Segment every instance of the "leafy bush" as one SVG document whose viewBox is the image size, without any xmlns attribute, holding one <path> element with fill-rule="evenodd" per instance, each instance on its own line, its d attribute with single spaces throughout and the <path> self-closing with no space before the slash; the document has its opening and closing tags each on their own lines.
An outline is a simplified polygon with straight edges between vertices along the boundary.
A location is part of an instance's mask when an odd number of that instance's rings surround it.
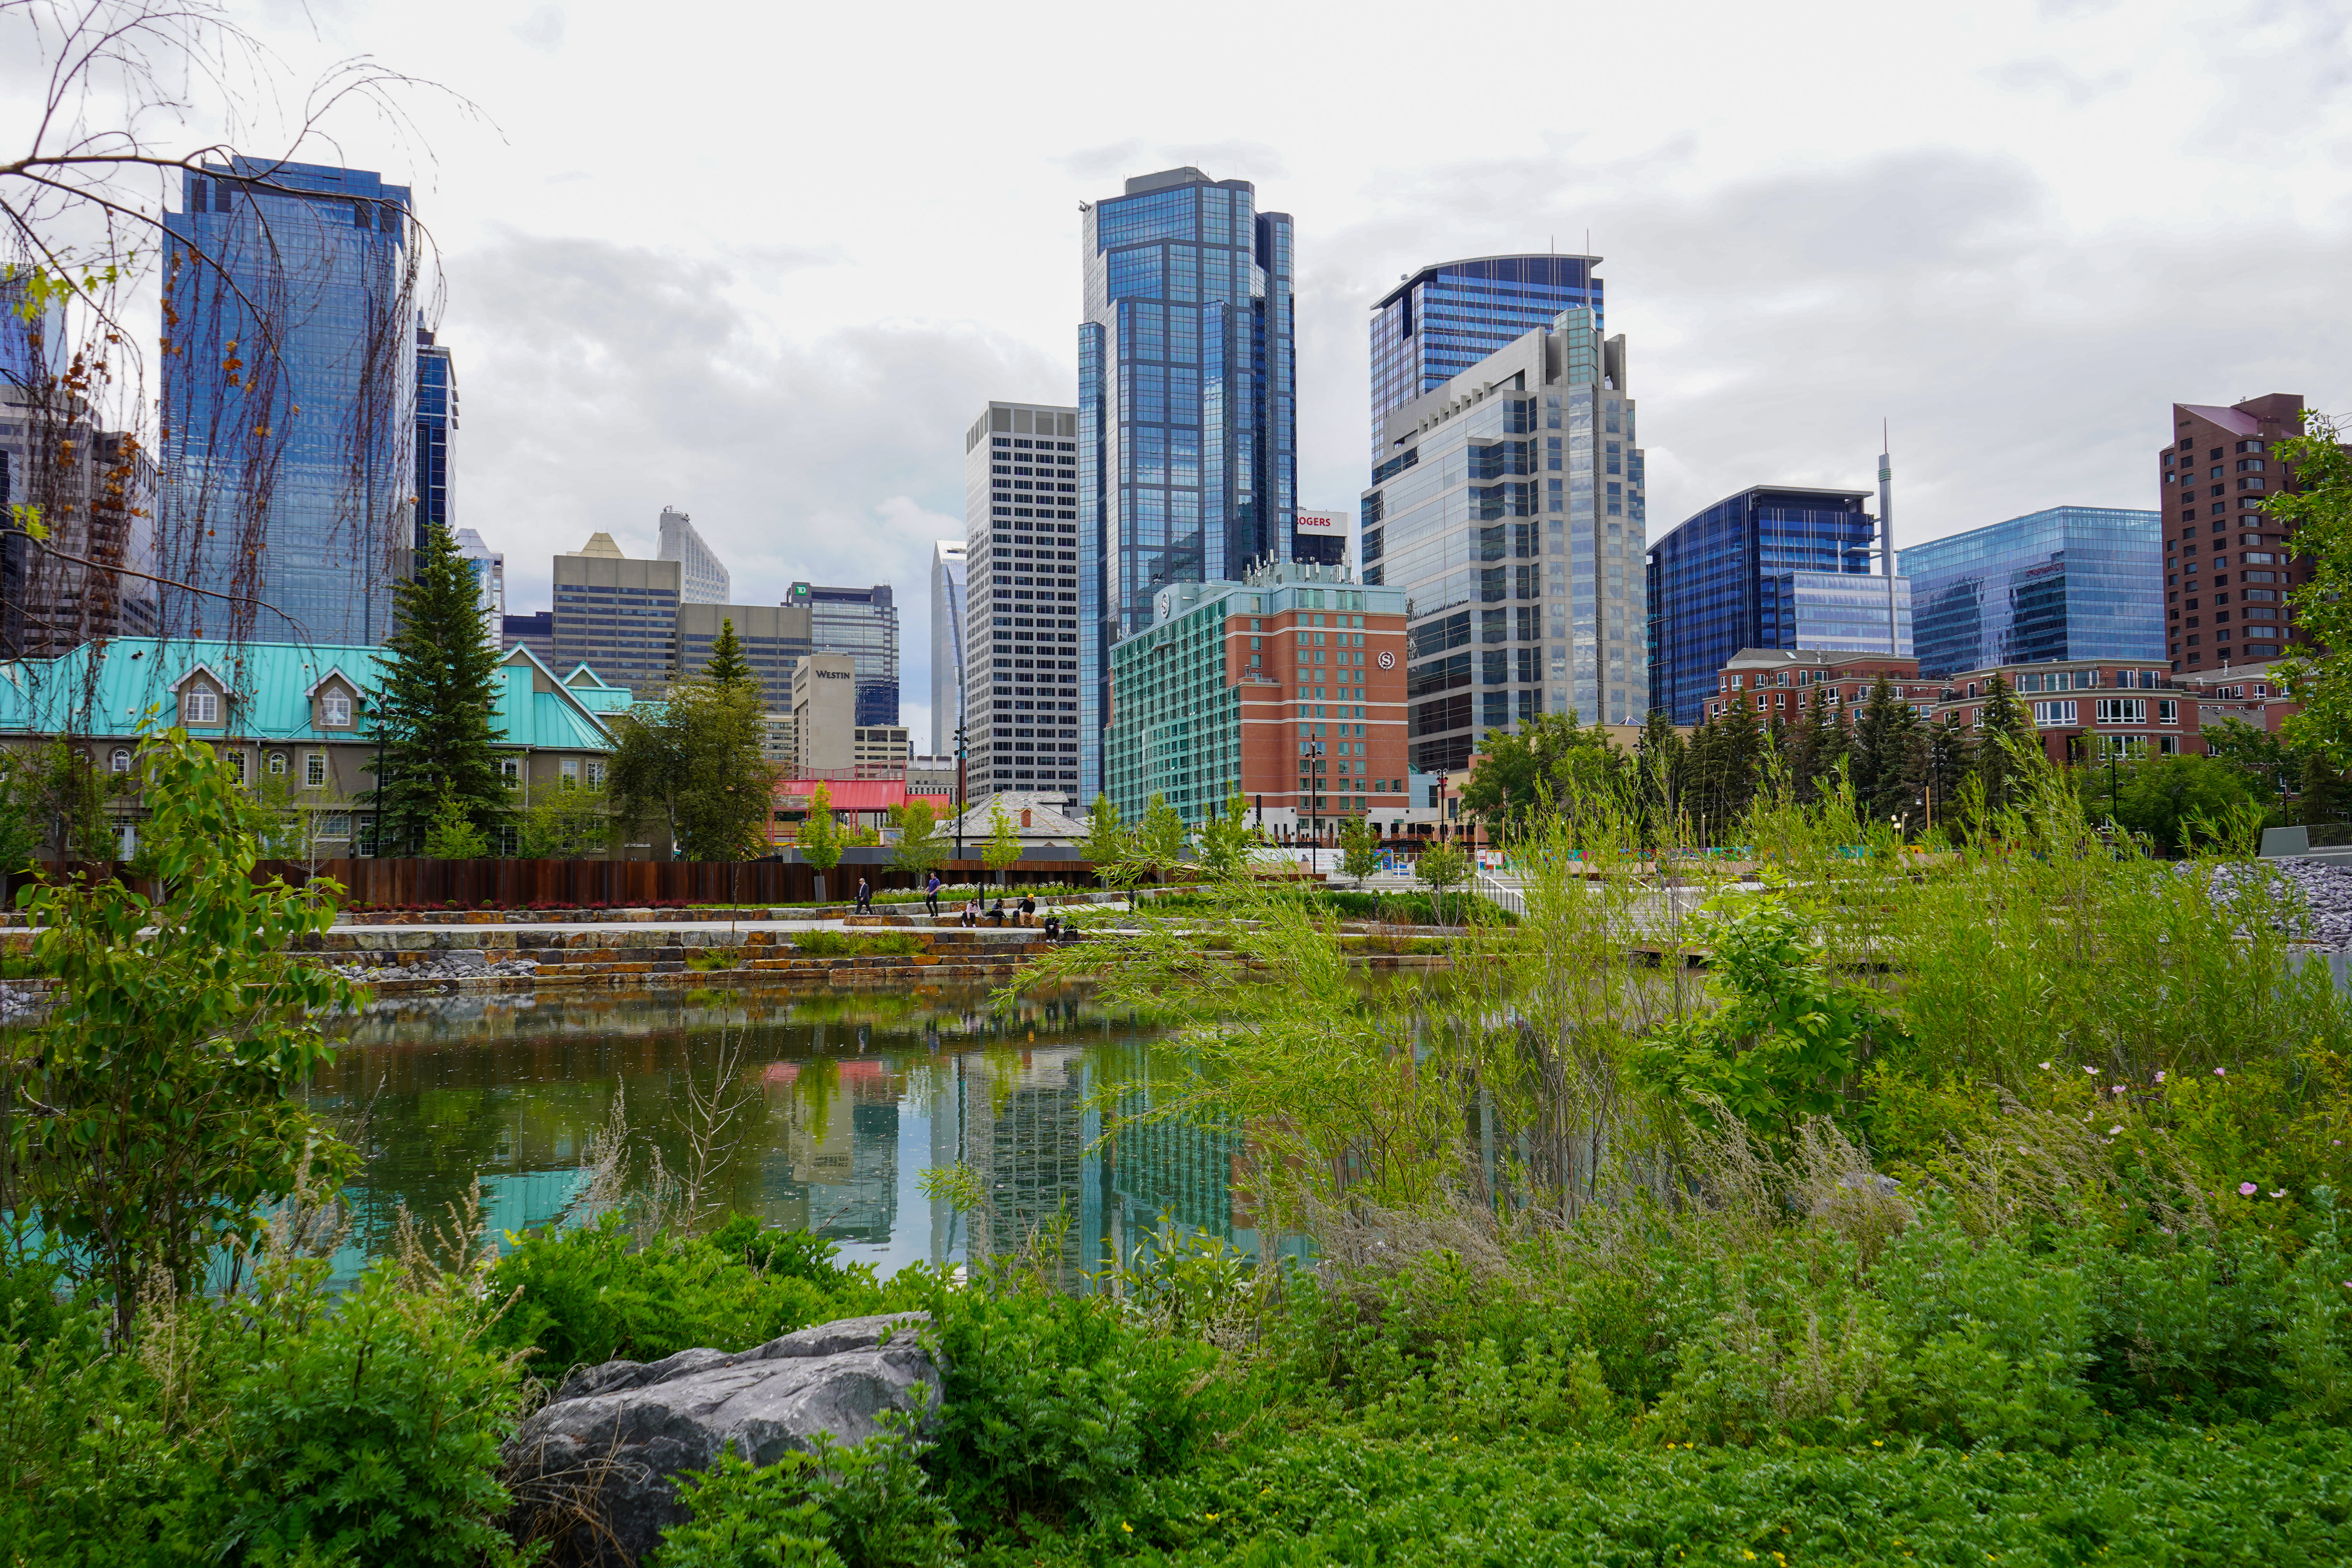
<svg viewBox="0 0 2352 1568">
<path fill-rule="evenodd" d="M 906 932 L 884 932 L 852 934 L 838 931 L 824 931 L 794 934 L 792 945 L 798 953 L 808 956 L 918 955 L 929 950 L 919 938 Z"/>
<path fill-rule="evenodd" d="M 918 1447 L 902 1426 L 845 1449 L 820 1433 L 809 1451 L 788 1454 L 776 1464 L 758 1468 L 729 1449 L 709 1471 L 689 1476 L 679 1492 L 693 1519 L 667 1531 L 648 1568 L 949 1568 L 962 1562 L 954 1518 L 930 1490 L 929 1478 L 917 1460 Z"/>
<path fill-rule="evenodd" d="M 924 1303 L 934 1315 L 926 1337 L 942 1365 L 944 1384 L 933 1448 L 925 1460 L 953 1512 L 971 1529 L 997 1531 L 1032 1519 L 1051 1525 L 1075 1516 L 1099 1522 L 1114 1517 L 1143 1479 L 1173 1473 L 1198 1460 L 1225 1409 L 1223 1388 L 1209 1378 L 1217 1353 L 1196 1341 L 1152 1333 L 1105 1299 L 982 1282 L 963 1289 L 937 1288 Z"/>
<path fill-rule="evenodd" d="M 489 1295 L 498 1301 L 521 1292 L 488 1334 L 489 1343 L 508 1351 L 536 1347 L 532 1373 L 554 1384 L 574 1368 L 619 1358 L 651 1362 L 687 1348 L 745 1349 L 812 1323 L 889 1310 L 895 1293 L 877 1284 L 870 1266 L 835 1267 L 832 1245 L 804 1234 L 763 1230 L 750 1218 L 737 1217 L 711 1237 L 663 1237 L 638 1248 L 616 1215 L 608 1215 L 596 1226 L 529 1238 L 503 1256 L 489 1272 Z"/>
</svg>

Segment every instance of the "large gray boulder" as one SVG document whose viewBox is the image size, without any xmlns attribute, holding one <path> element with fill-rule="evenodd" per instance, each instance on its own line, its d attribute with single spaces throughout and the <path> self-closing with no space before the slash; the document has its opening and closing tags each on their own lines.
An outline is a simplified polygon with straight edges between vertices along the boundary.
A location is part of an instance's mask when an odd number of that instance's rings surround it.
<svg viewBox="0 0 2352 1568">
<path fill-rule="evenodd" d="M 524 1422 L 504 1449 L 505 1479 L 514 1499 L 514 1522 L 522 1539 L 553 1539 L 555 1563 L 632 1565 L 652 1551 L 665 1529 L 689 1517 L 677 1497 L 676 1479 L 681 1472 L 709 1468 L 728 1447 L 756 1465 L 771 1464 L 824 1432 L 845 1447 L 873 1436 L 885 1411 L 915 1411 L 919 1384 L 939 1395 L 939 1372 L 916 1335 L 929 1315 L 918 1312 L 844 1320 L 803 1329 L 740 1353 L 693 1348 L 648 1364 L 617 1360 L 572 1373 L 548 1404 Z"/>
</svg>

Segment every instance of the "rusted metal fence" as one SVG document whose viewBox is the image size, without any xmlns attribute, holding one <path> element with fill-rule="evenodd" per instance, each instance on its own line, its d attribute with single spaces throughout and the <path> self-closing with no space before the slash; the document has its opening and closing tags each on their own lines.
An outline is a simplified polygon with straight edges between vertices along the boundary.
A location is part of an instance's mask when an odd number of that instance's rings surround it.
<svg viewBox="0 0 2352 1568">
<path fill-rule="evenodd" d="M 625 860 L 340 858 L 313 862 L 268 860 L 256 866 L 257 879 L 278 877 L 297 886 L 314 875 L 341 884 L 347 905 L 373 907 L 621 908 L 688 904 L 779 904 L 814 901 L 818 896 L 814 867 L 780 861 L 716 862 Z M 877 856 L 874 861 L 845 858 L 824 876 L 826 897 L 846 902 L 862 875 L 877 891 L 919 886 L 920 879 L 891 868 Z M 1013 887 L 1048 883 L 1092 884 L 1094 868 L 1085 860 L 1035 858 L 1034 852 L 1008 868 L 1004 880 Z M 947 883 L 995 883 L 997 876 L 978 858 L 946 861 L 938 871 Z M 121 877 L 121 867 L 108 863 L 68 862 L 43 867 L 49 877 Z M 10 897 L 26 878 L 10 877 Z"/>
</svg>

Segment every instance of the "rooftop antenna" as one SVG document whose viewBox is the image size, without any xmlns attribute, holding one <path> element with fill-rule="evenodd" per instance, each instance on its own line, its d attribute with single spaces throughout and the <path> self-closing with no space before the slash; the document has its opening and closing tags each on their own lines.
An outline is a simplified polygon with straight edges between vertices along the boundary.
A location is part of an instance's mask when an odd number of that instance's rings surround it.
<svg viewBox="0 0 2352 1568">
<path fill-rule="evenodd" d="M 1890 657 L 1900 657 L 1895 587 L 1896 562 L 1892 532 L 1891 475 L 1891 443 L 1887 420 L 1882 418 L 1882 445 L 1878 470 L 1881 551 L 1886 582 Z"/>
</svg>

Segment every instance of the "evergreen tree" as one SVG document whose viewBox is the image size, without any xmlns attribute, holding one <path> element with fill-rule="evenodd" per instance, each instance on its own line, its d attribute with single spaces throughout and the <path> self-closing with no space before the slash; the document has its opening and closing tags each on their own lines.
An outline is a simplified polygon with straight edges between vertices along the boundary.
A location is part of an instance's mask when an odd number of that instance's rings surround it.
<svg viewBox="0 0 2352 1568">
<path fill-rule="evenodd" d="M 1922 727 L 1916 782 L 1924 802 L 1922 828 L 1939 823 L 1957 826 L 1961 811 L 1967 782 L 1974 772 L 1974 738 L 1957 712 L 1947 712 L 1939 722 Z"/>
<path fill-rule="evenodd" d="M 374 717 L 382 733 L 381 768 L 371 800 L 379 816 L 379 853 L 413 853 L 443 814 L 445 795 L 480 831 L 495 826 L 507 810 L 509 794 L 491 749 L 505 734 L 490 723 L 500 684 L 499 653 L 488 644 L 473 565 L 458 552 L 449 530 L 436 523 L 429 530 L 413 577 L 395 588 L 395 631 L 388 639 Z"/>
<path fill-rule="evenodd" d="M 701 677 L 705 683 L 715 688 L 733 686 L 758 688 L 761 685 L 745 656 L 730 618 L 723 618 L 720 632 L 712 644 L 710 655 Z"/>
<path fill-rule="evenodd" d="M 1977 730 L 1976 771 L 1982 784 L 1985 809 L 1997 812 L 2017 803 L 2021 797 L 2027 773 L 2041 748 L 2039 736 L 2025 708 L 2015 698 L 2008 683 L 1996 672 L 1988 681 Z"/>
<path fill-rule="evenodd" d="M 1663 709 L 1650 711 L 1635 745 L 1635 765 L 1649 836 L 1654 846 L 1670 845 L 1678 826 L 1678 815 L 1685 809 L 1684 795 L 1689 748 Z"/>
<path fill-rule="evenodd" d="M 1907 816 L 1912 808 L 1918 721 L 1909 705 L 1896 698 L 1890 679 L 1881 673 L 1852 730 L 1850 764 L 1857 813 L 1866 820 Z"/>
<path fill-rule="evenodd" d="M 1844 735 L 1842 721 L 1827 704 L 1827 685 L 1813 685 L 1795 723 L 1791 725 L 1789 746 L 1789 771 L 1797 801 L 1808 805 L 1817 803 L 1830 790 L 1837 763 L 1844 755 Z"/>
<path fill-rule="evenodd" d="M 1753 804 L 1762 777 L 1765 752 L 1769 741 L 1762 721 L 1752 708 L 1742 702 L 1727 714 L 1719 725 L 1717 790 L 1717 797 L 1714 842 L 1725 843 Z"/>
</svg>

